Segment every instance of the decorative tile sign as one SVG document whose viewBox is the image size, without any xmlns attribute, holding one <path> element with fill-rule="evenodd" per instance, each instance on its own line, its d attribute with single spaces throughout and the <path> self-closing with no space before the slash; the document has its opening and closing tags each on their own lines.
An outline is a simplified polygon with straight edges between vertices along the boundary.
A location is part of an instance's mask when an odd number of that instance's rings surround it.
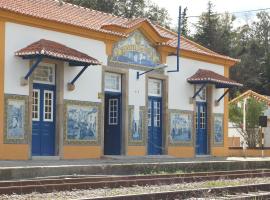
<svg viewBox="0 0 270 200">
<path fill-rule="evenodd" d="M 189 143 L 192 141 L 193 125 L 193 113 L 188 111 L 174 111 L 170 113 L 170 134 L 171 142 L 174 143 L 178 143 L 176 142 L 183 143 Z"/>
<path fill-rule="evenodd" d="M 113 62 L 126 63 L 126 64 L 143 66 L 152 67 L 159 65 L 160 61 L 160 56 L 154 47 L 151 46 L 151 45 L 145 37 L 138 31 L 133 32 L 128 38 L 121 41 L 114 45 L 113 52 L 112 56 L 110 61 Z"/>
<path fill-rule="evenodd" d="M 136 106 L 130 106 L 129 113 L 129 130 L 130 134 L 129 139 L 131 143 L 139 143 L 143 142 L 144 121 L 144 111 L 143 109 Z"/>
<path fill-rule="evenodd" d="M 223 131 L 223 114 L 214 114 L 214 144 L 223 144 L 223 140 L 224 136 Z"/>
<path fill-rule="evenodd" d="M 96 106 L 87 105 L 67 104 L 66 107 L 66 139 L 67 141 L 80 142 L 95 141 L 97 140 L 98 130 L 98 107 Z"/>
<path fill-rule="evenodd" d="M 6 109 L 5 116 L 6 121 L 5 128 L 5 142 L 8 143 L 24 143 L 26 142 L 27 118 L 27 97 L 22 96 L 10 95 L 6 95 L 5 105 Z"/>
</svg>

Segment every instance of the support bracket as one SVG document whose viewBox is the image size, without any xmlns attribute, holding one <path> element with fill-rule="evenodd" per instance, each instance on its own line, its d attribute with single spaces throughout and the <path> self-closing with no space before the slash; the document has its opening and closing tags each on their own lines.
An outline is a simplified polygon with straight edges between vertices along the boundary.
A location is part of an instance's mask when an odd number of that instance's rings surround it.
<svg viewBox="0 0 270 200">
<path fill-rule="evenodd" d="M 205 83 L 198 89 L 200 90 L 196 91 L 192 98 L 192 99 L 196 98 L 197 95 L 206 87 L 207 83 Z"/>
<path fill-rule="evenodd" d="M 215 101 L 215 105 L 218 106 L 220 101 L 223 99 L 230 90 L 230 88 L 228 88 L 223 94 L 222 96 Z"/>
<path fill-rule="evenodd" d="M 150 69 L 150 70 L 140 73 L 139 72 L 138 70 L 137 73 L 137 77 L 136 75 L 137 81 L 141 75 L 148 73 L 155 70 L 156 69 Z"/>
<path fill-rule="evenodd" d="M 28 84 L 28 79 L 33 72 L 41 61 L 42 61 L 43 57 L 40 56 L 39 58 L 38 56 L 36 60 L 30 68 L 28 72 L 25 76 L 21 78 L 21 85 L 24 86 Z"/>
<path fill-rule="evenodd" d="M 75 83 L 77 80 L 89 66 L 87 65 L 88 66 L 84 66 L 82 70 L 81 68 L 81 70 L 74 78 L 69 84 L 68 82 L 68 90 L 72 91 L 73 90 L 75 89 Z"/>
</svg>

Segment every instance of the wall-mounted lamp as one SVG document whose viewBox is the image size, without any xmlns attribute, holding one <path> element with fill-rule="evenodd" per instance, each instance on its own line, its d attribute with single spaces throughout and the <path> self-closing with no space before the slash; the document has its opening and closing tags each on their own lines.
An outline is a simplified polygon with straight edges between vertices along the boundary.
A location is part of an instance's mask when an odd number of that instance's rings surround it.
<svg viewBox="0 0 270 200">
<path fill-rule="evenodd" d="M 140 76 L 147 73 L 151 72 L 151 71 L 164 69 L 168 67 L 167 64 L 161 64 L 157 66 L 152 69 L 149 70 L 141 73 L 138 71 L 137 74 L 137 78 L 138 80 Z"/>
</svg>

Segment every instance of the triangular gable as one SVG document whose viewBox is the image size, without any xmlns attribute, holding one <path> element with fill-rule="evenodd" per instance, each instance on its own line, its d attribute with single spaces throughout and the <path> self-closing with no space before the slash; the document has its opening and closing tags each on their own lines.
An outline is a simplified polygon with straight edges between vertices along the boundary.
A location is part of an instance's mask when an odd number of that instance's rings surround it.
<svg viewBox="0 0 270 200">
<path fill-rule="evenodd" d="M 269 106 L 270 104 L 270 99 L 266 96 L 259 94 L 251 90 L 248 90 L 237 97 L 233 99 L 228 103 L 232 104 L 230 103 L 236 103 L 244 99 L 244 98 L 248 98 L 252 97 L 258 100 L 259 101 L 267 103 Z"/>
<path fill-rule="evenodd" d="M 143 18 L 139 18 L 137 19 L 133 19 L 121 24 L 122 23 L 116 22 L 110 23 L 102 25 L 102 29 L 120 32 L 127 35 L 137 30 L 141 31 L 152 43 L 162 43 L 167 42 L 172 38 L 162 35 L 156 27 L 156 26 L 151 23 L 148 19 Z"/>
</svg>

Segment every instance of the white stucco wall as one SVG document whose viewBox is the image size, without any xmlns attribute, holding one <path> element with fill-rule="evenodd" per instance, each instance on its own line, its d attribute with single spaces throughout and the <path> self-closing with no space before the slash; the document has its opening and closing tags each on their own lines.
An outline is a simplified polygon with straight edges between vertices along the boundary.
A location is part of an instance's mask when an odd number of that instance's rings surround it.
<svg viewBox="0 0 270 200">
<path fill-rule="evenodd" d="M 136 78 L 138 70 L 129 69 L 129 105 L 144 106 L 145 106 L 145 91 L 146 93 L 145 86 L 145 75 L 139 77 L 141 78 L 138 79 Z"/>
<path fill-rule="evenodd" d="M 18 57 L 14 56 L 14 52 L 28 45 L 41 39 L 51 40 L 65 45 L 87 54 L 97 59 L 106 65 L 107 61 L 106 48 L 104 42 L 81 37 L 58 32 L 11 23 L 6 23 L 5 58 L 5 84 L 4 89 L 5 93 L 12 94 L 28 95 L 29 91 L 28 86 L 20 86 L 20 78 L 28 73 L 29 67 L 29 61 L 23 59 Z M 78 100 L 100 102 L 98 98 L 98 92 L 101 92 L 102 71 L 101 66 L 90 66 L 78 80 L 75 84 L 77 88 L 73 91 L 68 91 L 66 86 L 77 74 L 82 68 L 80 67 L 73 67 L 65 66 L 64 73 L 64 99 Z"/>
<path fill-rule="evenodd" d="M 169 109 L 193 110 L 193 104 L 189 104 L 189 100 L 194 94 L 194 85 L 188 83 L 186 79 L 195 74 L 198 69 L 204 69 L 213 71 L 222 75 L 224 75 L 224 67 L 220 65 L 213 64 L 184 58 L 180 57 L 180 68 L 179 72 L 167 73 L 169 76 L 169 100 L 168 105 Z M 176 56 L 167 56 L 167 62 L 168 68 L 166 68 L 166 71 L 172 70 L 176 70 Z M 222 99 L 219 106 L 213 106 L 213 113 L 224 113 L 224 102 Z M 220 97 L 223 93 L 225 89 L 218 89 L 214 88 L 213 93 L 213 98 L 216 99 Z"/>
</svg>

